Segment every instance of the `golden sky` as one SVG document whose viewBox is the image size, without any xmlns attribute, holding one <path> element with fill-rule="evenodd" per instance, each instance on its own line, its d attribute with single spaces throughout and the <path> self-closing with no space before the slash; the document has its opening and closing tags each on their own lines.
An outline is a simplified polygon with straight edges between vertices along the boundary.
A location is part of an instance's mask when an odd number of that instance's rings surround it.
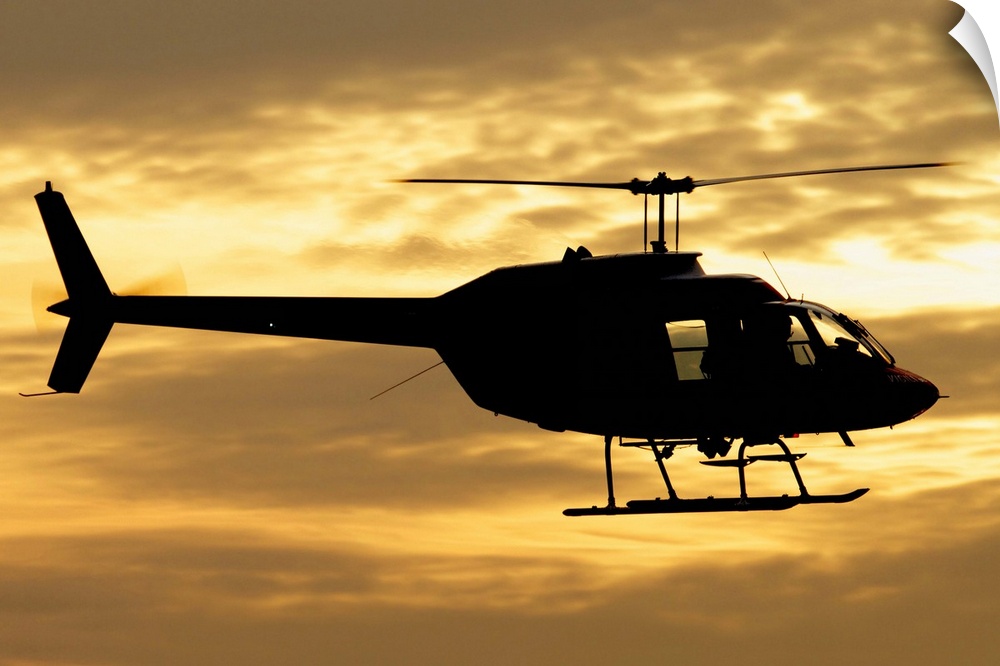
<svg viewBox="0 0 1000 666">
<path fill-rule="evenodd" d="M 963 12 L 948 0 L 621 2 L 565 1 L 129 2 L 0 2 L 0 333 L 4 362 L 0 400 L 0 664 L 494 663 L 997 664 L 1000 588 L 993 565 L 1000 551 L 1000 354 L 1000 163 L 997 113 L 987 84 L 966 52 L 948 34 Z M 477 409 L 442 366 L 372 402 L 367 398 L 439 360 L 433 351 L 117 326 L 81 395 L 23 400 L 16 392 L 43 389 L 64 321 L 44 313 L 36 329 L 30 293 L 58 286 L 58 274 L 32 197 L 49 180 L 65 195 L 112 287 L 120 292 L 180 265 L 191 295 L 437 295 L 500 265 L 559 259 L 567 245 L 606 254 L 641 250 L 642 200 L 622 192 L 397 184 L 393 178 L 442 177 L 623 181 L 657 174 L 711 178 L 787 170 L 941 160 L 962 162 L 954 168 L 735 184 L 702 189 L 682 200 L 681 249 L 701 250 L 706 270 L 772 276 L 761 251 L 767 251 L 791 291 L 861 318 L 904 366 L 932 379 L 949 397 L 920 419 L 888 430 L 854 434 L 855 450 L 831 436 L 802 437 L 803 473 L 814 492 L 872 491 L 851 505 L 803 507 L 774 514 L 565 518 L 561 509 L 604 502 L 602 446 L 596 437 L 548 432 Z M 655 467 L 642 451 L 617 450 L 619 499 L 663 495 Z M 734 474 L 702 468 L 690 450 L 672 460 L 675 482 L 686 494 L 735 492 Z M 753 470 L 759 490 L 789 482 Z"/>
</svg>

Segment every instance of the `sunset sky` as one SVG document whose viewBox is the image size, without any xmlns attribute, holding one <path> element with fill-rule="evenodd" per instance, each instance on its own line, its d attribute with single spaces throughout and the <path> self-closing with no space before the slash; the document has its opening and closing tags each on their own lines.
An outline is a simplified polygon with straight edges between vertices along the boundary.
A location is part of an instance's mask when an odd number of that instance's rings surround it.
<svg viewBox="0 0 1000 666">
<path fill-rule="evenodd" d="M 580 1 L 152 2 L 0 2 L 0 349 L 0 666 L 122 664 L 526 663 L 993 664 L 1000 662 L 1000 448 L 1000 128 L 990 89 L 969 55 L 947 34 L 964 12 L 948 0 L 621 2 Z M 594 436 L 552 433 L 477 409 L 443 366 L 375 400 L 371 396 L 440 360 L 429 350 L 116 326 L 81 395 L 23 399 L 16 393 L 44 390 L 66 320 L 33 310 L 32 291 L 59 301 L 59 275 L 32 196 L 49 180 L 64 194 L 112 288 L 122 294 L 166 273 L 193 295 L 435 296 L 502 265 L 560 259 L 567 245 L 602 254 L 642 251 L 642 199 L 622 192 L 516 187 L 399 184 L 395 179 L 420 177 L 623 181 L 656 176 L 712 178 L 790 170 L 927 161 L 959 162 L 950 168 L 742 183 L 701 189 L 681 200 L 681 249 L 702 251 L 705 270 L 772 276 L 765 250 L 791 292 L 859 317 L 906 368 L 928 377 L 949 397 L 919 419 L 888 430 L 855 433 L 853 450 L 832 434 L 795 439 L 807 485 L 817 493 L 872 488 L 853 504 L 754 514 L 565 518 L 562 509 L 605 502 L 602 442 Z M 674 483 L 688 496 L 737 492 L 733 470 L 703 468 L 689 449 L 671 460 Z M 665 495 L 648 451 L 615 450 L 619 500 Z M 788 474 L 748 471 L 753 489 L 788 492 Z"/>
</svg>

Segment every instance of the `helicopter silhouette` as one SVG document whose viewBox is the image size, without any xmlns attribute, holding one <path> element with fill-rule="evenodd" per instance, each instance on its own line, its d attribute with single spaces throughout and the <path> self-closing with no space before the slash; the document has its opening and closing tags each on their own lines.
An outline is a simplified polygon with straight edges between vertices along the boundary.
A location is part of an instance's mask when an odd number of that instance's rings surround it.
<svg viewBox="0 0 1000 666">
<path fill-rule="evenodd" d="M 116 295 L 110 290 L 62 194 L 49 183 L 35 196 L 68 296 L 47 310 L 70 318 L 47 383 L 52 393 L 79 393 L 115 323 L 184 328 L 430 348 L 436 351 L 475 405 L 555 431 L 572 431 L 603 436 L 608 498 L 607 505 L 565 509 L 568 516 L 778 510 L 802 504 L 850 502 L 868 492 L 867 487 L 836 495 L 809 494 L 796 464 L 805 454 L 791 451 L 782 439 L 804 433 L 838 433 L 846 445 L 854 446 L 848 432 L 890 426 L 919 416 L 940 398 L 932 382 L 897 366 L 893 357 L 860 322 L 821 304 L 788 298 L 756 275 L 705 274 L 695 252 L 666 251 L 664 199 L 705 186 L 752 180 L 850 172 L 947 166 L 943 162 L 787 172 L 707 180 L 656 178 L 615 183 L 466 179 L 410 179 L 400 182 L 528 185 L 617 189 L 659 198 L 658 236 L 647 252 L 594 257 L 586 248 L 567 249 L 560 261 L 499 268 L 437 297 L 416 298 L 143 296 Z M 679 447 L 693 447 L 706 456 L 702 464 L 738 468 L 739 497 L 680 498 L 664 465 Z M 650 449 L 667 490 L 667 497 L 616 503 L 611 454 L 616 437 L 620 446 Z M 751 496 L 747 490 L 746 467 L 755 462 L 788 463 L 799 490 L 799 495 Z M 749 454 L 751 447 L 777 445 L 779 453 Z M 741 440 L 735 458 L 727 457 L 736 440 Z"/>
</svg>

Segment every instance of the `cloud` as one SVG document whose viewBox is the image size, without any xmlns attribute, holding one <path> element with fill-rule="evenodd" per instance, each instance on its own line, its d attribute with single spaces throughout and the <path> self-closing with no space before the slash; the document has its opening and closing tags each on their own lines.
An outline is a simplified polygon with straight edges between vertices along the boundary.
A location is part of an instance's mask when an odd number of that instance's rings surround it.
<svg viewBox="0 0 1000 666">
<path fill-rule="evenodd" d="M 997 304 L 987 290 L 996 232 L 995 107 L 975 64 L 948 35 L 962 9 L 942 0 L 789 4 L 712 1 L 695 4 L 593 3 L 213 3 L 16 4 L 0 8 L 4 137 L 0 145 L 4 373 L 0 435 L 7 486 L 0 529 L 0 659 L 59 663 L 380 662 L 606 663 L 615 660 L 765 663 L 871 661 L 995 663 L 996 591 L 988 568 L 997 545 L 995 460 Z M 45 382 L 60 333 L 29 334 L 15 303 L 35 272 L 56 276 L 31 196 L 49 179 L 65 192 L 106 274 L 117 288 L 180 260 L 193 294 L 435 295 L 500 265 L 560 258 L 564 247 L 585 244 L 598 255 L 639 249 L 641 200 L 621 193 L 402 185 L 384 181 L 416 176 L 612 180 L 668 175 L 707 178 L 811 168 L 942 159 L 966 163 L 947 170 L 752 183 L 700 190 L 682 201 L 682 245 L 736 270 L 761 249 L 796 259 L 806 294 L 836 290 L 899 359 L 953 396 L 912 424 L 859 436 L 857 450 L 823 438 L 803 440 L 805 479 L 817 493 L 870 484 L 872 492 L 854 504 L 759 515 L 570 520 L 559 509 L 604 501 L 603 463 L 598 438 L 550 433 L 476 409 L 442 366 L 370 403 L 366 398 L 439 360 L 429 351 L 124 328 L 115 330 L 82 396 L 24 400 L 13 396 Z M 662 484 L 645 452 L 614 451 L 621 498 L 662 494 Z M 687 494 L 733 487 L 733 475 L 700 468 L 687 453 L 676 460 L 676 479 Z M 843 251 L 861 241 L 882 250 L 875 261 Z M 755 489 L 790 482 L 756 474 Z"/>
<path fill-rule="evenodd" d="M 222 658 L 325 663 L 332 657 L 364 661 L 544 663 L 565 659 L 582 664 L 667 658 L 706 663 L 737 659 L 754 664 L 803 662 L 833 664 L 852 658 L 934 664 L 959 654 L 964 663 L 992 663 L 997 653 L 989 632 L 997 617 L 997 589 L 989 570 L 999 535 L 988 505 L 996 501 L 996 484 L 940 491 L 914 507 L 909 499 L 871 504 L 866 520 L 847 519 L 817 540 L 804 531 L 786 553 L 765 555 L 732 551 L 709 554 L 680 565 L 648 557 L 665 549 L 650 542 L 645 555 L 624 543 L 590 538 L 583 549 L 590 560 L 571 552 L 398 555 L 361 549 L 329 537 L 312 543 L 291 531 L 285 538 L 237 529 L 126 529 L 86 535 L 5 538 L 0 573 L 0 630 L 7 657 L 32 660 L 90 660 L 108 663 L 216 662 Z M 895 541 L 873 534 L 875 515 L 904 516 L 929 529 L 946 510 L 959 525 L 944 538 Z M 853 550 L 843 553 L 844 537 L 859 529 Z M 663 517 L 641 521 L 648 533 Z"/>
<path fill-rule="evenodd" d="M 5 113 L 11 129 L 8 154 L 17 187 L 0 192 L 0 204 L 17 213 L 2 222 L 20 226 L 36 223 L 29 196 L 48 178 L 65 183 L 73 205 L 97 222 L 194 225 L 197 235 L 238 224 L 245 238 L 270 238 L 281 223 L 296 223 L 306 248 L 358 245 L 381 233 L 384 247 L 409 245 L 408 261 L 440 261 L 440 236 L 461 233 L 489 247 L 514 247 L 498 263 L 556 255 L 546 243 L 523 249 L 526 234 L 495 221 L 567 212 L 558 229 L 574 246 L 595 237 L 594 252 L 616 252 L 636 247 L 637 235 L 605 231 L 595 220 L 639 219 L 638 201 L 545 191 L 525 196 L 491 188 L 470 193 L 457 187 L 382 186 L 381 180 L 409 176 L 628 180 L 666 169 L 674 176 L 709 177 L 861 163 L 961 158 L 979 153 L 984 127 L 992 125 L 988 106 L 978 107 L 954 67 L 966 56 L 945 33 L 956 8 L 927 2 L 925 19 L 900 28 L 894 4 L 856 11 L 836 5 L 791 14 L 776 2 L 745 13 L 720 4 L 693 9 L 609 9 L 598 3 L 494 8 L 445 3 L 417 11 L 388 2 L 365 12 L 300 3 L 277 11 L 266 6 L 117 7 L 118 23 L 98 20 L 116 6 L 82 12 L 70 4 L 51 12 L 45 33 L 17 28 L 34 17 L 17 5 L 7 8 L 11 76 L 30 78 L 30 85 L 11 85 Z M 683 217 L 698 224 L 697 244 L 796 250 L 822 259 L 830 242 L 857 232 L 902 240 L 893 249 L 903 257 L 928 258 L 928 245 L 968 242 L 983 232 L 950 225 L 955 210 L 991 211 L 991 199 L 964 203 L 918 195 L 930 177 L 893 174 L 714 189 L 685 199 Z M 933 180 L 955 188 L 971 178 L 948 173 Z M 658 16 L 679 28 L 664 36 Z M 263 265 L 248 239 L 246 256 Z M 828 194 L 819 200 L 804 193 L 820 188 Z M 313 231 L 319 219 L 326 222 L 326 235 Z M 392 20 L 369 22 L 373 11 Z M 406 239 L 435 239 L 414 246 Z"/>
</svg>

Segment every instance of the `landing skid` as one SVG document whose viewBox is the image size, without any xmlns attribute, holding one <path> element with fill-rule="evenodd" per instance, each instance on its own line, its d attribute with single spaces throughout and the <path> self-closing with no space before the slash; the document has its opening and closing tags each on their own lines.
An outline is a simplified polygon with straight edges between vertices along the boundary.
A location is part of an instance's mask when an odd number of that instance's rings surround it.
<svg viewBox="0 0 1000 666">
<path fill-rule="evenodd" d="M 763 511 L 776 511 L 785 510 L 803 504 L 845 503 L 857 499 L 868 492 L 869 488 L 860 488 L 848 493 L 833 495 L 793 495 L 750 497 L 744 500 L 737 497 L 723 498 L 667 499 L 631 500 L 623 507 L 606 507 L 572 508 L 564 510 L 564 515 L 571 516 L 635 514 L 734 512 Z"/>
<path fill-rule="evenodd" d="M 792 453 L 781 440 L 755 442 L 746 440 L 741 444 L 737 458 L 730 460 L 711 460 L 701 461 L 706 465 L 722 467 L 738 467 L 741 497 L 718 498 L 714 497 L 686 499 L 677 497 L 663 462 L 670 457 L 677 443 L 661 444 L 651 441 L 647 444 L 652 450 L 669 494 L 668 499 L 630 500 L 622 508 L 615 504 L 611 463 L 611 444 L 614 438 L 605 436 L 605 452 L 606 472 L 609 496 L 607 505 L 603 507 L 569 508 L 562 512 L 567 516 L 620 515 L 625 514 L 696 513 L 763 511 L 785 510 L 803 504 L 836 504 L 854 501 L 868 492 L 869 488 L 860 488 L 844 494 L 810 495 L 806 489 L 796 463 L 805 453 Z M 801 492 L 797 495 L 750 497 L 747 492 L 745 468 L 756 461 L 786 462 L 790 467 Z M 779 446 L 783 452 L 778 454 L 746 456 L 746 449 L 761 444 L 773 444 Z"/>
</svg>

